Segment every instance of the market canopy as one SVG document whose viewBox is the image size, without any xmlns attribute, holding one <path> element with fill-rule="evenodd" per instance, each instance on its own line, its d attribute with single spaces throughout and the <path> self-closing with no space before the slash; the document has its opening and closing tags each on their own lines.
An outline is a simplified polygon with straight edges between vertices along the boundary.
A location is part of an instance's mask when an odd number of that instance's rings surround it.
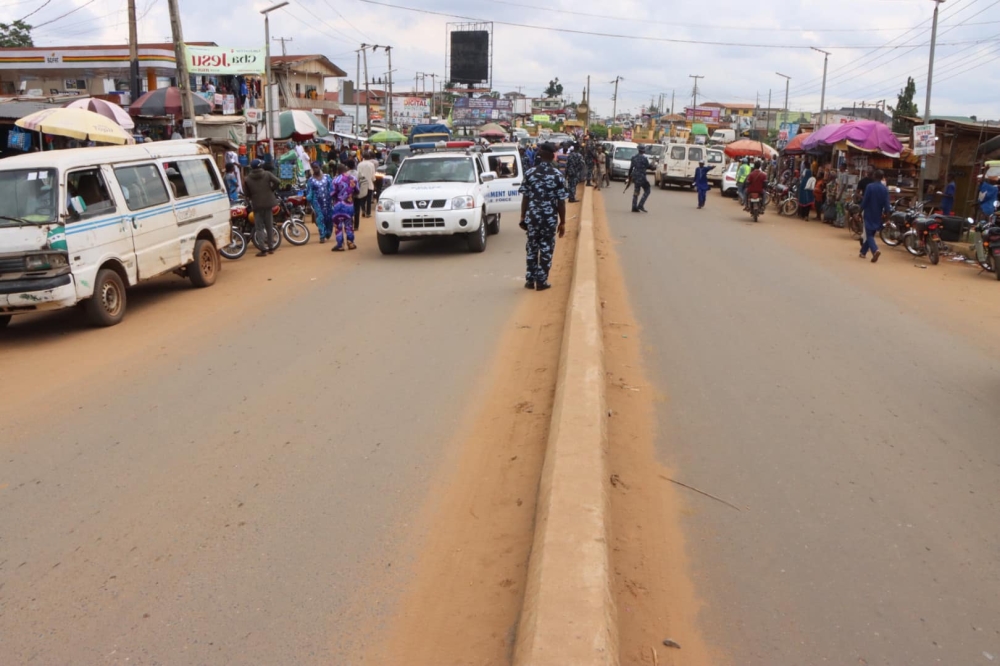
<svg viewBox="0 0 1000 666">
<path fill-rule="evenodd" d="M 724 152 L 729 158 L 752 157 L 760 157 L 768 159 L 777 155 L 777 151 L 770 146 L 762 142 L 745 139 L 740 139 L 725 146 Z"/>
<path fill-rule="evenodd" d="M 176 87 L 167 87 L 147 92 L 141 96 L 129 105 L 129 114 L 133 116 L 164 117 L 172 115 L 180 118 L 184 116 L 183 109 L 181 90 Z M 212 106 L 203 98 L 192 93 L 195 115 L 204 115 L 211 114 L 213 110 Z"/>
<path fill-rule="evenodd" d="M 782 150 L 781 152 L 786 155 L 798 155 L 806 152 L 803 146 L 804 141 L 812 134 L 808 132 L 803 133 L 799 133 L 788 142 Z"/>
<path fill-rule="evenodd" d="M 508 132 L 501 126 L 495 123 L 489 123 L 482 125 L 479 129 L 479 136 L 507 136 Z"/>
<path fill-rule="evenodd" d="M 135 126 L 134 122 L 127 112 L 120 106 L 111 102 L 96 98 L 83 98 L 65 105 L 66 108 L 73 108 L 84 109 L 98 114 L 113 121 L 122 127 L 127 130 L 132 130 Z"/>
<path fill-rule="evenodd" d="M 401 133 L 389 130 L 383 130 L 368 137 L 367 141 L 374 143 L 400 143 L 406 141 L 406 137 Z"/>
<path fill-rule="evenodd" d="M 326 136 L 330 133 L 320 119 L 311 112 L 299 109 L 282 111 L 279 115 L 279 125 L 278 132 L 274 139 L 292 139 L 296 141 L 305 141 Z M 258 141 L 269 138 L 266 126 L 258 135 Z"/>
<path fill-rule="evenodd" d="M 898 158 L 902 151 L 903 147 L 900 141 L 886 125 L 877 121 L 861 120 L 849 123 L 825 126 L 814 132 L 803 142 L 803 149 L 807 152 L 812 152 L 817 149 L 823 150 L 842 142 L 848 147 L 865 152 L 878 152 L 889 157 Z"/>
<path fill-rule="evenodd" d="M 706 125 L 702 123 L 693 123 L 690 130 L 692 135 L 696 135 L 708 136 L 709 134 L 708 129 Z"/>
<path fill-rule="evenodd" d="M 17 120 L 15 124 L 23 129 L 81 140 L 90 140 L 95 142 L 117 144 L 130 144 L 135 142 L 131 134 L 119 125 L 96 113 L 84 109 L 52 108 L 35 112 Z"/>
</svg>

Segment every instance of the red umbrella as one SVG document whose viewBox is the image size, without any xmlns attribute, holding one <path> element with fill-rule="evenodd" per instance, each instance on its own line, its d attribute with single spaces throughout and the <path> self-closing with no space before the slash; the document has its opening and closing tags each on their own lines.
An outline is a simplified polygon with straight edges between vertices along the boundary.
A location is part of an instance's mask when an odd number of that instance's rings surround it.
<svg viewBox="0 0 1000 666">
<path fill-rule="evenodd" d="M 724 150 L 725 154 L 730 158 L 753 157 L 759 157 L 770 158 L 777 155 L 777 151 L 768 145 L 761 142 L 747 139 L 741 139 L 727 145 Z"/>
<path fill-rule="evenodd" d="M 799 133 L 788 142 L 782 152 L 786 155 L 798 155 L 806 152 L 803 146 L 804 141 L 809 137 L 811 133 L 807 132 L 805 133 Z"/>
<path fill-rule="evenodd" d="M 176 87 L 168 87 L 147 92 L 129 105 L 129 113 L 133 116 L 145 116 L 162 117 L 170 115 L 179 116 L 183 115 L 182 97 L 180 89 Z M 195 114 L 211 114 L 212 106 L 203 98 L 192 93 Z"/>
</svg>

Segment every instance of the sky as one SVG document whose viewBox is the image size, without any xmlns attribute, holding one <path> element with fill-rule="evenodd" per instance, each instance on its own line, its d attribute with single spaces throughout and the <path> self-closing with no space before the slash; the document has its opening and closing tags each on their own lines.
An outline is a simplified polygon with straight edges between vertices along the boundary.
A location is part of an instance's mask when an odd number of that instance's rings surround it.
<svg viewBox="0 0 1000 666">
<path fill-rule="evenodd" d="M 439 84 L 444 80 L 446 23 L 474 20 L 494 21 L 493 85 L 500 92 L 519 90 L 530 96 L 540 96 L 549 81 L 558 76 L 566 96 L 578 102 L 590 75 L 592 105 L 600 115 L 612 114 L 613 79 L 620 76 L 617 111 L 636 112 L 662 94 L 678 110 L 692 102 L 694 75 L 700 75 L 698 101 L 756 104 L 784 108 L 785 80 L 777 72 L 790 76 L 788 107 L 793 110 L 819 111 L 824 55 L 808 47 L 830 51 L 825 108 L 879 103 L 893 107 L 908 75 L 916 79 L 918 111 L 924 112 L 933 0 L 794 0 L 686 2 L 551 0 L 542 8 L 530 6 L 530 0 L 291 0 L 290 5 L 271 13 L 271 36 L 290 37 L 289 54 L 322 53 L 354 77 L 356 50 L 361 43 L 392 45 L 395 91 L 411 90 L 416 72 L 435 73 Z M 979 119 L 1000 117 L 1000 0 L 948 0 L 941 4 L 931 110 L 934 115 L 974 115 Z M 0 0 L 0 17 L 6 22 L 24 17 L 39 28 L 33 33 L 36 45 L 118 44 L 127 42 L 127 0 Z M 255 46 L 263 44 L 263 18 L 258 12 L 272 2 L 179 0 L 186 41 L 212 41 L 222 46 Z M 140 42 L 171 41 L 166 0 L 136 0 Z M 371 78 L 384 77 L 388 69 L 384 51 L 367 54 Z M 280 53 L 280 44 L 274 42 L 271 54 Z"/>
</svg>

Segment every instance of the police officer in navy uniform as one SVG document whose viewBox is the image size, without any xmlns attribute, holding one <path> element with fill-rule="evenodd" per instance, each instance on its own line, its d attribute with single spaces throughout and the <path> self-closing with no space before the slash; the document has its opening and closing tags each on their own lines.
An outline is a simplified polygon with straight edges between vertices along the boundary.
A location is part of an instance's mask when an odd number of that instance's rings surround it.
<svg viewBox="0 0 1000 666">
<path fill-rule="evenodd" d="M 549 288 L 548 275 L 551 267 L 556 235 L 563 237 L 565 232 L 566 200 L 569 195 L 564 178 L 553 163 L 556 150 L 552 143 L 544 143 L 539 146 L 536 166 L 526 171 L 524 181 L 519 190 L 522 196 L 520 227 L 527 232 L 527 264 L 525 288 L 541 291 Z"/>
<path fill-rule="evenodd" d="M 643 207 L 650 193 L 651 187 L 647 175 L 647 171 L 650 167 L 650 163 L 648 159 L 645 155 L 645 145 L 639 145 L 637 154 L 633 156 L 630 162 L 629 177 L 634 185 L 632 201 L 632 212 L 649 212 Z M 640 201 L 639 197 L 640 188 L 643 192 L 643 195 Z"/>
<path fill-rule="evenodd" d="M 566 177 L 568 185 L 570 203 L 575 203 L 578 185 L 585 176 L 586 168 L 585 161 L 579 144 L 574 144 L 567 159 L 566 170 Z"/>
</svg>

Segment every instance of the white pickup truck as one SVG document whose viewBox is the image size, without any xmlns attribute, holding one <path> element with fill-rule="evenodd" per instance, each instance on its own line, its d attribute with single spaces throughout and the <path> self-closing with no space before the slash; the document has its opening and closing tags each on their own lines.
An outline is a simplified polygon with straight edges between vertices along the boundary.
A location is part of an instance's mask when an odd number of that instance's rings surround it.
<svg viewBox="0 0 1000 666">
<path fill-rule="evenodd" d="M 403 161 L 392 184 L 382 191 L 376 208 L 376 225 L 379 249 L 384 254 L 396 254 L 401 240 L 450 235 L 465 235 L 471 252 L 485 251 L 488 235 L 499 234 L 501 214 L 506 213 L 519 214 L 521 203 L 519 189 L 523 181 L 523 167 L 517 151 L 490 153 L 457 149 L 411 155 Z"/>
</svg>

